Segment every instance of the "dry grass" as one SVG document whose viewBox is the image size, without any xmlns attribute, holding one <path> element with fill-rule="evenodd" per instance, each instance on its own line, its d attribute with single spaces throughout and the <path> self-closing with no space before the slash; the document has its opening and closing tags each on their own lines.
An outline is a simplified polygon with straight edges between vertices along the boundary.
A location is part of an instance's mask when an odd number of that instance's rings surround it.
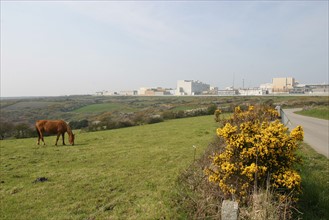
<svg viewBox="0 0 329 220">
<path fill-rule="evenodd" d="M 292 202 L 289 200 L 285 200 L 281 202 L 276 199 L 273 192 L 269 189 L 262 189 L 258 191 L 253 193 L 251 197 L 250 196 L 251 200 L 248 206 L 244 206 L 240 208 L 240 216 L 239 216 L 241 220 L 281 220 L 292 219 L 293 210 L 295 210 L 292 205 Z"/>
<path fill-rule="evenodd" d="M 204 168 L 210 165 L 210 161 L 208 158 L 213 152 L 218 150 L 218 144 L 210 144 L 208 148 L 205 152 L 202 157 L 195 161 L 188 169 L 184 170 L 178 179 L 177 184 L 177 192 L 179 193 L 176 203 L 180 208 L 181 213 L 185 213 L 186 219 L 220 219 L 221 211 L 221 206 L 224 196 L 217 185 L 209 182 L 207 177 L 204 172 Z"/>
</svg>

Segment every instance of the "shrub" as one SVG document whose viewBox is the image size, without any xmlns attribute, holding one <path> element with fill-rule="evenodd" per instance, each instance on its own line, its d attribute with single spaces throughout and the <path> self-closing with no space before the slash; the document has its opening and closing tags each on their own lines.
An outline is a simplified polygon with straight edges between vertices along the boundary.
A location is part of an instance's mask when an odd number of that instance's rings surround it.
<svg viewBox="0 0 329 220">
<path fill-rule="evenodd" d="M 174 112 L 169 110 L 170 111 L 164 111 L 162 114 L 163 119 L 174 119 L 175 117 L 175 116 Z"/>
<path fill-rule="evenodd" d="M 37 134 L 34 128 L 33 129 L 30 125 L 23 123 L 19 123 L 21 124 L 17 124 L 14 128 L 15 133 L 14 136 L 16 138 L 26 138 L 33 137 L 37 136 Z"/>
<path fill-rule="evenodd" d="M 235 198 L 242 202 L 247 202 L 251 193 L 259 188 L 265 189 L 268 184 L 275 189 L 278 196 L 282 199 L 286 199 L 287 197 L 294 198 L 300 190 L 301 178 L 294 168 L 295 163 L 299 161 L 296 152 L 299 143 L 303 138 L 303 131 L 300 125 L 287 134 L 288 128 L 277 120 L 273 121 L 278 115 L 276 110 L 265 106 L 249 106 L 248 111 L 242 111 L 239 107 L 235 107 L 235 111 L 231 118 L 221 121 L 221 127 L 217 129 L 217 136 L 221 138 L 225 141 L 225 145 L 216 153 L 211 156 L 212 163 L 205 171 L 208 176 L 209 181 L 217 183 L 226 198 Z"/>
<path fill-rule="evenodd" d="M 115 128 L 121 128 L 130 127 L 135 125 L 134 122 L 128 119 L 123 119 L 118 121 L 117 120 Z"/>
<path fill-rule="evenodd" d="M 207 110 L 207 114 L 209 115 L 213 115 L 217 109 L 217 105 L 213 104 L 213 105 L 208 106 Z"/>
<path fill-rule="evenodd" d="M 152 117 L 151 115 L 147 121 L 148 125 L 149 124 L 159 123 L 164 121 L 162 117 L 159 115 L 153 115 Z"/>
<path fill-rule="evenodd" d="M 13 135 L 15 131 L 15 125 L 13 123 L 7 122 L 1 120 L 0 123 L 0 138 L 1 140 L 9 137 L 13 136 Z"/>
<path fill-rule="evenodd" d="M 175 118 L 184 118 L 185 116 L 185 112 L 182 110 L 179 110 L 177 113 L 176 111 Z"/>
<path fill-rule="evenodd" d="M 73 129 L 80 129 L 88 127 L 89 123 L 88 120 L 84 119 L 85 120 L 75 121 L 71 121 L 69 122 L 69 126 Z"/>
</svg>

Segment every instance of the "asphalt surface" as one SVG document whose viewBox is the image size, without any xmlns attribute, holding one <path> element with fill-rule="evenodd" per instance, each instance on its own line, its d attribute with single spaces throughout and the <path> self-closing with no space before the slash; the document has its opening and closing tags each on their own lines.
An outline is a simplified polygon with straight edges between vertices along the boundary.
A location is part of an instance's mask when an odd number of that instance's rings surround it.
<svg viewBox="0 0 329 220">
<path fill-rule="evenodd" d="M 300 109 L 284 109 L 283 111 L 284 113 L 282 118 L 284 123 L 290 130 L 294 128 L 299 125 L 303 126 L 304 134 L 304 141 L 308 144 L 319 153 L 329 158 L 329 120 L 318 119 L 316 118 L 303 116 L 293 113 L 296 111 L 302 110 Z"/>
</svg>

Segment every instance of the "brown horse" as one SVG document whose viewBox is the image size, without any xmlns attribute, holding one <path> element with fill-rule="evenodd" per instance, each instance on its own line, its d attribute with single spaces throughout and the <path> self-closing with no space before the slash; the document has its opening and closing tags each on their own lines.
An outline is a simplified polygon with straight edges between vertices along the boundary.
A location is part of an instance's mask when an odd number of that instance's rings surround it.
<svg viewBox="0 0 329 220">
<path fill-rule="evenodd" d="M 62 135 L 63 143 L 63 145 L 65 145 L 64 138 L 65 132 L 67 132 L 69 136 L 69 140 L 70 144 L 74 145 L 74 135 L 70 127 L 67 123 L 62 120 L 38 120 L 35 125 L 38 135 L 38 139 L 37 144 L 39 145 L 41 139 L 45 145 L 44 139 L 43 137 L 43 133 L 53 134 L 57 134 L 57 137 L 55 145 L 57 145 L 58 140 L 60 136 L 61 135 Z"/>
</svg>

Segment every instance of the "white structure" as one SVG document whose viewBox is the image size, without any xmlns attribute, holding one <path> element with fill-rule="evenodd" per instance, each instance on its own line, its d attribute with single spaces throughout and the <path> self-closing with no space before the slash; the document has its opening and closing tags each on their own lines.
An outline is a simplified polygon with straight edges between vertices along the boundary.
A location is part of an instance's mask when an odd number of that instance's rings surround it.
<svg viewBox="0 0 329 220">
<path fill-rule="evenodd" d="M 251 96 L 264 95 L 268 94 L 265 92 L 267 91 L 259 88 L 248 88 L 246 89 L 239 89 L 239 94 L 243 96 Z"/>
<path fill-rule="evenodd" d="M 121 91 L 117 94 L 123 96 L 132 96 L 137 95 L 137 91 L 135 90 L 131 90 L 133 91 L 127 90 L 129 91 Z"/>
<path fill-rule="evenodd" d="M 210 89 L 210 85 L 208 84 L 203 83 L 199 81 L 189 80 L 178 80 L 177 82 L 177 86 L 176 95 L 198 95 L 203 93 L 204 92 L 208 92 Z"/>
<path fill-rule="evenodd" d="M 115 95 L 115 93 L 113 92 L 108 91 L 104 90 L 102 91 L 96 92 L 96 96 L 108 96 Z"/>
<path fill-rule="evenodd" d="M 273 87 L 272 83 L 264 83 L 266 84 L 261 84 L 260 87 L 260 89 L 267 91 L 268 94 L 272 93 L 272 89 Z"/>
<path fill-rule="evenodd" d="M 141 87 L 140 89 L 139 87 L 138 94 L 139 95 L 145 95 L 146 91 L 150 89 L 151 88 L 145 87 Z"/>
<path fill-rule="evenodd" d="M 223 90 L 218 90 L 218 95 L 221 96 L 233 96 L 238 95 L 238 90 L 234 89 L 227 89 Z"/>
<path fill-rule="evenodd" d="M 310 94 L 323 95 L 329 95 L 329 84 L 311 84 L 304 86 L 306 87 L 306 91 L 310 93 Z"/>
</svg>

